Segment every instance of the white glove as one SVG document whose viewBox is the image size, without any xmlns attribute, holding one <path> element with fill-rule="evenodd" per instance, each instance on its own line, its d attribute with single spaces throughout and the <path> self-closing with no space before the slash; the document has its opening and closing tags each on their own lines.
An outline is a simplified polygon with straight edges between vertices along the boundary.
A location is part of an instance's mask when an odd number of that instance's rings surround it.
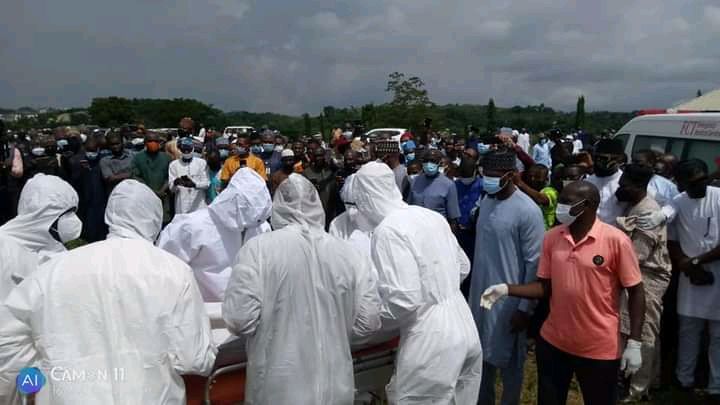
<svg viewBox="0 0 720 405">
<path fill-rule="evenodd" d="M 627 343 L 621 361 L 621 370 L 625 370 L 625 376 L 628 377 L 633 374 L 634 374 L 641 368 L 642 364 L 642 360 L 641 351 L 642 343 L 636 340 L 630 339 Z"/>
<path fill-rule="evenodd" d="M 653 229 L 663 224 L 667 219 L 665 215 L 662 211 L 655 211 L 639 217 L 637 218 L 636 223 L 637 227 L 643 230 L 648 230 Z"/>
<path fill-rule="evenodd" d="M 508 295 L 509 289 L 507 284 L 498 284 L 490 287 L 485 290 L 481 298 L 481 302 L 480 303 L 481 307 L 490 310 L 495 303 L 501 298 Z"/>
</svg>

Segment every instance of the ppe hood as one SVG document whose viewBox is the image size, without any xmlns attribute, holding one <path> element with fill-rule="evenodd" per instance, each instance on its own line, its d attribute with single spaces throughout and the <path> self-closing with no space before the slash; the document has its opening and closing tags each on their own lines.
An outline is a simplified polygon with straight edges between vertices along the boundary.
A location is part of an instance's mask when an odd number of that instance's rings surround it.
<svg viewBox="0 0 720 405">
<path fill-rule="evenodd" d="M 353 184 L 353 192 L 358 209 L 362 214 L 366 216 L 373 226 L 377 226 L 387 216 L 395 210 L 405 208 L 407 205 L 403 202 L 402 197 L 397 185 L 393 171 L 385 163 L 369 162 L 362 167 L 356 174 Z"/>
<path fill-rule="evenodd" d="M 275 230 L 294 224 L 314 228 L 324 229 L 325 223 L 325 215 L 319 195 L 315 187 L 311 182 L 301 175 L 293 173 L 285 181 L 280 184 L 275 193 L 273 203 L 271 224 Z"/>
<path fill-rule="evenodd" d="M 105 221 L 109 228 L 109 238 L 143 239 L 153 243 L 161 229 L 163 214 L 162 202 L 150 188 L 136 180 L 128 179 L 119 183 L 114 189 L 109 198 L 105 214 Z"/>
<path fill-rule="evenodd" d="M 220 193 L 208 208 L 210 215 L 215 224 L 227 228 L 239 230 L 256 227 L 266 221 L 271 215 L 272 201 L 265 181 L 253 170 L 249 168 L 242 168 L 235 173 L 226 189 Z"/>
</svg>

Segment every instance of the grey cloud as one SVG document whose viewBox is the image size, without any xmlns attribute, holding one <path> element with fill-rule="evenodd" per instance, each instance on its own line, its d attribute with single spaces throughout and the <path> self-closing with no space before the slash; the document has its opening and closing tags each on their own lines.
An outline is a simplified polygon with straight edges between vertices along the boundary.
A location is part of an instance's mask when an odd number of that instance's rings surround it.
<svg viewBox="0 0 720 405">
<path fill-rule="evenodd" d="M 387 100 L 385 85 L 388 73 L 398 70 L 422 77 L 434 102 L 483 103 L 493 96 L 499 105 L 542 103 L 563 109 L 572 109 L 579 93 L 586 95 L 589 109 L 628 110 L 649 107 L 664 107 L 692 96 L 697 88 L 709 90 L 718 84 L 716 69 L 720 60 L 720 48 L 715 45 L 720 26 L 720 8 L 711 0 L 693 2 L 644 0 L 610 0 L 599 2 L 579 2 L 567 0 L 536 0 L 529 2 L 454 0 L 369 0 L 364 2 L 316 0 L 276 1 L 238 0 L 180 0 L 102 2 L 94 0 L 9 0 L 0 16 L 0 106 L 86 106 L 93 97 L 112 95 L 131 97 L 194 97 L 228 110 L 274 111 L 290 113 L 319 112 L 323 105 L 356 105 Z"/>
</svg>

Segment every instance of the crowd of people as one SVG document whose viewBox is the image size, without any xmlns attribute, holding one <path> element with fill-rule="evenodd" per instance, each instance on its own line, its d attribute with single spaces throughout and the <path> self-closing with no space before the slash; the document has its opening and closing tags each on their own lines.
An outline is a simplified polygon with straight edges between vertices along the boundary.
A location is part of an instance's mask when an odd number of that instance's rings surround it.
<svg viewBox="0 0 720 405">
<path fill-rule="evenodd" d="M 293 140 L 268 129 L 227 137 L 184 118 L 174 136 L 141 128 L 84 134 L 72 128 L 4 136 L 0 245 L 0 404 L 16 402 L 15 376 L 22 367 L 127 370 L 124 381 L 93 382 L 92 388 L 52 381 L 55 389 L 39 392 L 38 399 L 59 403 L 177 403 L 185 398 L 180 374 L 209 374 L 218 348 L 204 304 L 219 303 L 229 333 L 247 339 L 248 373 L 247 402 L 269 404 L 350 404 L 354 396 L 351 345 L 401 336 L 388 396 L 390 404 L 496 404 L 496 378 L 502 381 L 502 405 L 519 404 L 528 352 L 535 351 L 540 405 L 566 404 L 571 380 L 576 377 L 586 405 L 646 400 L 668 374 L 682 391 L 699 387 L 700 353 L 708 352 L 707 401 L 720 401 L 720 269 L 720 193 L 705 162 L 697 159 L 681 160 L 658 151 L 642 150 L 627 156 L 621 140 L 552 130 L 546 134 L 502 128 L 492 135 L 459 137 L 444 131 L 369 139 L 346 128 L 335 128 L 327 141 L 321 134 Z M 67 251 L 65 245 L 79 238 L 88 245 Z"/>
</svg>

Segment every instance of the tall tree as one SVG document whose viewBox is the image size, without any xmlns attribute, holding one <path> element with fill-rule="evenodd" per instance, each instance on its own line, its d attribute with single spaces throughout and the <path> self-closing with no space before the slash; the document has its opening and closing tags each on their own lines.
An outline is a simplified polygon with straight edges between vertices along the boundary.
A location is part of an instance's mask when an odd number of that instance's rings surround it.
<svg viewBox="0 0 720 405">
<path fill-rule="evenodd" d="M 392 99 L 388 106 L 390 110 L 390 115 L 395 117 L 395 125 L 399 124 L 406 127 L 415 127 L 420 128 L 424 119 L 430 115 L 431 109 L 434 105 L 429 98 L 428 92 L 425 88 L 425 83 L 419 78 L 415 76 L 409 77 L 402 73 L 396 72 L 390 74 L 386 89 L 387 92 L 392 94 Z"/>
<path fill-rule="evenodd" d="M 367 129 L 373 128 L 375 124 L 376 118 L 376 113 L 374 103 L 364 105 L 361 109 L 361 120 Z"/>
<path fill-rule="evenodd" d="M 306 114 L 303 114 L 304 130 L 305 135 L 307 136 L 311 135 L 312 129 L 311 121 L 310 117 L 308 113 L 304 113 Z"/>
<path fill-rule="evenodd" d="M 490 98 L 487 107 L 487 130 L 489 133 L 493 133 L 497 130 L 496 117 L 497 113 L 495 103 L 493 98 Z"/>
<path fill-rule="evenodd" d="M 702 91 L 699 89 L 698 88 L 696 95 L 696 97 L 701 97 L 702 95 Z"/>
<path fill-rule="evenodd" d="M 322 112 L 319 116 L 319 121 L 320 131 L 324 139 L 325 137 L 325 118 L 323 113 Z"/>
<path fill-rule="evenodd" d="M 585 100 L 584 95 L 580 95 L 577 101 L 575 121 L 575 129 L 582 129 L 585 125 Z"/>
</svg>

